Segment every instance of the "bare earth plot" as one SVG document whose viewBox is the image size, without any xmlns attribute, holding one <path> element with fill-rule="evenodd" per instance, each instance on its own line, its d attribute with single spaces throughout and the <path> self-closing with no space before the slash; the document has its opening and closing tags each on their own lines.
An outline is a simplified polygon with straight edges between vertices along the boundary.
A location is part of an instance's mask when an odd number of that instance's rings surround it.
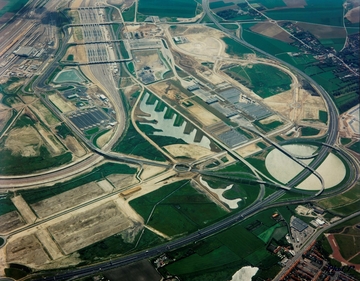
<svg viewBox="0 0 360 281">
<path fill-rule="evenodd" d="M 0 131 L 4 128 L 11 116 L 11 110 L 9 109 L 4 109 L 3 111 L 0 105 Z M 0 98 L 1 100 L 1 96 L 0 94 Z"/>
<path fill-rule="evenodd" d="M 347 12 L 348 13 L 344 16 L 352 23 L 359 23 L 360 21 L 360 6 L 359 6 L 357 7 L 356 7 Z"/>
<path fill-rule="evenodd" d="M 307 6 L 306 0 L 283 0 L 283 2 L 288 6 L 286 7 L 293 8 L 303 8 L 306 4 Z"/>
<path fill-rule="evenodd" d="M 68 48 L 64 57 L 64 60 L 66 60 L 69 55 L 73 55 L 73 61 L 82 63 L 87 62 L 87 58 L 85 46 L 83 45 L 79 45 L 75 46 L 72 46 Z"/>
<path fill-rule="evenodd" d="M 71 253 L 122 231 L 128 228 L 132 225 L 132 222 L 121 212 L 113 201 L 108 201 L 100 206 L 84 211 L 53 225 L 48 228 L 54 239 L 66 254 Z"/>
<path fill-rule="evenodd" d="M 114 174 L 107 176 L 107 179 L 115 188 L 119 189 L 123 189 L 131 185 L 138 183 L 138 180 L 133 176 L 135 175 L 117 174 Z"/>
<path fill-rule="evenodd" d="M 17 128 L 10 131 L 6 140 L 4 147 L 10 150 L 15 154 L 19 154 L 26 157 L 33 156 L 39 156 L 39 149 L 42 143 L 43 143 L 41 137 L 36 130 L 32 127 L 28 126 L 29 127 Z"/>
<path fill-rule="evenodd" d="M 247 145 L 236 150 L 236 152 L 240 154 L 242 157 L 246 157 L 254 153 L 261 151 L 262 149 L 259 147 L 254 143 Z"/>
<path fill-rule="evenodd" d="M 32 211 L 30 207 L 20 194 L 19 195 L 12 198 L 11 199 L 14 204 L 18 210 L 19 212 L 27 223 L 34 223 L 37 218 L 33 211 Z"/>
<path fill-rule="evenodd" d="M 65 102 L 62 98 L 55 94 L 51 95 L 49 95 L 50 102 L 51 101 L 61 112 L 65 113 L 76 110 L 76 108 L 73 104 Z"/>
<path fill-rule="evenodd" d="M 9 263 L 16 262 L 20 264 L 25 264 L 31 267 L 37 267 L 42 264 L 48 263 L 50 260 L 50 258 L 44 250 L 41 244 L 35 235 L 26 235 L 28 236 L 21 237 L 7 243 L 6 250 L 7 262 Z"/>
<path fill-rule="evenodd" d="M 44 121 L 50 126 L 56 125 L 60 123 L 60 121 L 44 106 L 39 100 L 33 103 L 32 102 L 31 108 L 37 112 L 40 117 L 43 117 Z"/>
<path fill-rule="evenodd" d="M 13 211 L 11 212 L 10 212 L 1 216 L 0 217 L 0 233 L 3 234 L 7 233 L 11 231 L 24 225 L 25 225 L 25 221 L 23 219 L 17 211 Z"/>
<path fill-rule="evenodd" d="M 294 40 L 290 38 L 289 34 L 285 32 L 285 31 L 275 24 L 267 22 L 268 23 L 259 23 L 252 27 L 251 28 L 252 31 L 263 35 L 268 37 L 275 38 L 281 41 L 288 43 L 294 42 Z"/>
<path fill-rule="evenodd" d="M 91 182 L 91 183 L 83 185 L 55 196 L 49 198 L 30 205 L 33 210 L 34 210 L 38 217 L 43 218 L 69 208 L 80 204 L 105 194 L 102 188 L 99 187 L 95 182 Z"/>
<path fill-rule="evenodd" d="M 191 144 L 185 145 L 187 144 L 172 144 L 174 145 L 170 145 L 163 147 L 174 157 L 186 157 L 198 160 L 197 159 L 213 154 L 214 153 L 210 150 L 205 148 L 197 145 Z"/>
<path fill-rule="evenodd" d="M 78 141 L 75 137 L 71 136 L 67 136 L 64 141 L 65 144 L 68 149 L 77 157 L 81 157 L 85 155 L 86 154 L 86 150 L 84 148 Z"/>
<path fill-rule="evenodd" d="M 193 105 L 187 108 L 188 112 L 193 116 L 201 123 L 205 126 L 211 126 L 221 122 L 221 120 L 213 114 L 199 105 L 192 101 Z"/>
</svg>

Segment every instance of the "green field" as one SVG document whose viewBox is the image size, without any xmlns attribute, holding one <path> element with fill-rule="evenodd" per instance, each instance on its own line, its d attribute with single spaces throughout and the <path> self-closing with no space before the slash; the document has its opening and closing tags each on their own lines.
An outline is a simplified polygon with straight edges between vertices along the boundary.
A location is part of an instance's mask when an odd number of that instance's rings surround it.
<svg viewBox="0 0 360 281">
<path fill-rule="evenodd" d="M 359 155 L 360 153 L 360 141 L 359 141 L 355 143 L 350 146 L 349 149 L 350 149 L 358 153 Z"/>
<path fill-rule="evenodd" d="M 15 13 L 19 11 L 20 9 L 24 7 L 27 2 L 29 2 L 29 0 L 8 0 L 4 7 L 1 8 L 0 13 L 0 17 L 7 13 Z"/>
<path fill-rule="evenodd" d="M 149 159 L 159 161 L 167 161 L 163 154 L 154 147 L 137 132 L 131 123 L 130 124 L 123 138 L 114 146 L 113 151 L 131 155 L 140 156 Z"/>
<path fill-rule="evenodd" d="M 13 151 L 5 149 L 0 151 L 0 175 L 19 175 L 32 173 L 44 169 L 49 169 L 53 167 L 58 167 L 64 164 L 69 163 L 72 159 L 72 154 L 69 152 L 56 156 L 52 156 L 48 150 L 45 146 L 41 146 L 39 150 L 39 156 L 24 157 L 20 155 L 13 155 Z M 21 163 L 21 165 L 18 164 Z"/>
<path fill-rule="evenodd" d="M 334 26 L 343 26 L 343 12 L 342 1 L 330 0 L 332 1 L 316 0 L 307 0 L 307 5 L 303 8 L 294 8 L 279 10 L 266 11 L 265 14 L 272 19 L 277 20 L 287 20 L 305 22 L 327 25 Z"/>
<path fill-rule="evenodd" d="M 319 135 L 317 134 L 321 131 L 320 130 L 315 128 L 309 127 L 303 127 L 301 130 L 302 137 L 303 136 L 314 136 Z"/>
<path fill-rule="evenodd" d="M 318 201 L 317 204 L 321 207 L 326 209 L 330 209 L 330 210 L 349 205 L 360 200 L 360 183 L 359 181 L 356 185 L 349 190 L 341 194 L 328 198 Z"/>
<path fill-rule="evenodd" d="M 360 252 L 360 230 L 357 231 L 357 235 L 339 234 L 335 234 L 334 236 L 338 246 L 340 248 L 340 252 L 342 256 L 346 259 L 348 259 Z"/>
<path fill-rule="evenodd" d="M 129 203 L 132 208 L 142 216 L 147 224 L 165 234 L 171 236 L 193 232 L 200 228 L 212 223 L 225 216 L 228 213 L 207 198 L 206 194 L 201 193 L 196 189 L 192 187 L 189 180 L 184 180 L 160 187 L 159 189 L 133 200 Z"/>
<path fill-rule="evenodd" d="M 258 95 L 263 98 L 266 98 L 288 90 L 290 89 L 290 85 L 292 81 L 290 76 L 277 68 L 269 65 L 261 64 L 253 64 L 245 67 L 241 66 L 236 66 L 226 70 L 226 73 L 244 85 L 252 90 Z"/>
<path fill-rule="evenodd" d="M 286 4 L 282 1 L 284 0 L 260 0 L 262 1 L 256 0 L 250 0 L 249 3 L 252 4 L 256 3 L 260 3 L 266 7 L 267 9 L 271 9 L 279 7 L 286 7 Z"/>
<path fill-rule="evenodd" d="M 122 14 L 124 21 L 129 22 L 130 22 L 134 21 L 135 17 L 135 10 L 136 6 L 134 3 L 132 6 L 125 10 Z"/>
<path fill-rule="evenodd" d="M 244 40 L 258 48 L 263 50 L 273 55 L 275 55 L 287 52 L 299 52 L 299 49 L 295 47 L 281 41 L 265 36 L 252 32 L 245 28 L 243 31 L 242 35 Z M 246 27 L 246 24 L 241 25 Z"/>
<path fill-rule="evenodd" d="M 274 228 L 276 233 L 279 228 L 278 240 L 282 239 L 287 232 L 287 227 L 278 227 L 277 222 L 270 217 L 276 211 L 281 213 L 287 221 L 289 220 L 295 206 L 291 206 L 289 209 L 285 207 L 273 208 L 262 212 L 222 232 L 205 239 L 168 253 L 168 257 L 176 261 L 160 269 L 161 274 L 167 274 L 178 275 L 183 280 L 213 280 L 217 281 L 230 280 L 232 275 L 243 266 L 250 265 L 259 267 L 260 269 L 256 276 L 263 278 L 272 278 L 281 270 L 277 264 L 279 260 L 277 256 L 266 250 L 266 244 L 253 233 L 247 229 L 249 225 L 256 223 L 256 221 L 261 221 L 264 230 Z"/>
<path fill-rule="evenodd" d="M 90 173 L 77 177 L 74 179 L 62 183 L 58 183 L 52 186 L 46 187 L 41 187 L 36 189 L 30 190 L 24 190 L 17 192 L 20 193 L 28 204 L 33 204 L 42 200 L 44 200 L 64 192 L 85 184 L 103 179 L 107 176 L 113 174 L 136 174 L 136 169 L 128 166 L 124 164 L 110 163 L 106 163 L 102 165 L 93 169 Z"/>
<path fill-rule="evenodd" d="M 78 83 L 85 82 L 86 80 L 78 70 L 74 69 L 67 69 L 69 70 L 64 70 L 57 74 L 53 81 L 55 83 Z"/>
<path fill-rule="evenodd" d="M 78 251 L 82 260 L 86 261 L 86 263 L 94 262 L 98 261 L 102 259 L 107 259 L 111 256 L 116 256 L 121 255 L 132 252 L 142 250 L 159 245 L 165 242 L 165 239 L 150 231 L 144 228 L 141 232 L 137 234 L 133 242 L 125 241 L 121 234 L 116 234 L 101 241 L 97 242 L 82 249 Z"/>
<path fill-rule="evenodd" d="M 138 4 L 138 12 L 144 15 L 149 15 L 163 17 L 171 17 L 190 18 L 195 16 L 195 12 L 197 7 L 197 3 L 193 0 L 169 0 L 165 1 L 161 0 L 140 0 Z"/>
<path fill-rule="evenodd" d="M 226 44 L 226 48 L 225 51 L 230 55 L 236 55 L 242 57 L 243 57 L 244 54 L 250 54 L 254 53 L 254 51 L 240 44 L 232 39 L 227 37 L 223 37 L 222 39 L 225 43 Z"/>
<path fill-rule="evenodd" d="M 0 200 L 0 216 L 10 212 L 15 211 L 17 210 L 15 206 L 12 202 L 9 195 L 5 196 L 7 197 L 2 197 Z"/>
</svg>

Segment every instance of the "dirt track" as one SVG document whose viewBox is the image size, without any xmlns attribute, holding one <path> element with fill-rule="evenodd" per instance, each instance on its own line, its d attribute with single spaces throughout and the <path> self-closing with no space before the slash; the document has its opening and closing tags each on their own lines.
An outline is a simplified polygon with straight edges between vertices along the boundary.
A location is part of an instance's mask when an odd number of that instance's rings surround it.
<svg viewBox="0 0 360 281">
<path fill-rule="evenodd" d="M 358 272 L 360 269 L 360 265 L 354 264 L 349 262 L 343 258 L 339 250 L 339 248 L 336 242 L 334 235 L 330 234 L 328 235 L 327 236 L 328 242 L 329 242 L 333 251 L 332 255 L 329 257 L 331 257 L 337 260 L 343 264 L 356 266 L 355 267 L 355 268 Z"/>
</svg>

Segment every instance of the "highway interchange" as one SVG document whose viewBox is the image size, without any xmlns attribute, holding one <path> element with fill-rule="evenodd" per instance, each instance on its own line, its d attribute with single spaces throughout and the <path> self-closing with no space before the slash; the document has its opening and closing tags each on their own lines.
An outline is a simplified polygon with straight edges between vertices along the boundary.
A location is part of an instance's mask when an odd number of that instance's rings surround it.
<svg viewBox="0 0 360 281">
<path fill-rule="evenodd" d="M 102 83 L 114 106 L 119 123 L 115 134 L 110 142 L 104 149 L 99 149 L 86 139 L 74 125 L 63 117 L 61 113 L 45 98 L 38 95 L 54 112 L 60 118 L 87 144 L 94 154 L 79 162 L 58 170 L 36 175 L 13 178 L 1 177 L 0 182 L 1 188 L 8 188 L 12 186 L 24 187 L 36 185 L 45 180 L 56 180 L 63 177 L 80 173 L 105 157 L 113 160 L 140 165 L 147 164 L 172 168 L 171 164 L 148 160 L 143 160 L 110 152 L 111 148 L 124 131 L 126 117 L 122 102 L 113 79 L 113 74 L 106 64 L 91 65 L 91 70 Z M 275 201 L 285 194 L 286 190 L 280 190 L 265 198 L 260 198 L 249 207 L 213 225 L 181 238 L 151 249 L 107 262 L 69 271 L 60 272 L 53 278 L 57 280 L 66 280 L 77 277 L 85 276 L 101 271 L 113 268 L 157 255 L 168 250 L 180 247 L 207 237 L 227 228 L 252 215 L 266 208 L 273 206 Z M 338 117 L 338 112 L 331 98 L 322 87 L 304 73 L 284 62 L 279 61 L 284 65 L 310 82 L 321 94 L 327 105 L 329 116 L 329 125 L 326 142 L 327 145 L 323 145 L 314 161 L 287 185 L 291 188 L 297 185 L 314 172 L 327 156 L 337 139 Z M 104 20 L 99 14 L 97 9 L 80 9 L 80 19 L 84 26 L 84 38 L 88 54 L 94 54 L 93 59 L 89 55 L 90 60 L 107 62 L 110 58 L 109 49 L 107 43 L 95 44 L 91 43 L 97 41 L 107 42 L 110 35 L 105 32 L 104 25 L 99 24 L 87 25 L 95 19 L 99 22 Z M 58 62 L 64 55 L 67 45 L 63 43 L 58 51 L 56 56 L 45 71 L 33 84 L 34 93 L 38 89 L 47 89 L 46 80 L 57 66 Z M 208 0 L 202 0 L 203 11 L 209 16 L 219 29 L 226 33 L 234 40 L 265 55 L 275 61 L 280 60 L 228 33 L 227 29 L 221 26 L 210 10 Z M 67 42 L 70 36 L 64 29 L 65 35 L 63 42 Z M 288 204 L 303 201 L 291 201 L 284 204 Z M 232 155 L 231 149 L 225 149 Z M 44 280 L 40 276 L 38 280 Z"/>
</svg>

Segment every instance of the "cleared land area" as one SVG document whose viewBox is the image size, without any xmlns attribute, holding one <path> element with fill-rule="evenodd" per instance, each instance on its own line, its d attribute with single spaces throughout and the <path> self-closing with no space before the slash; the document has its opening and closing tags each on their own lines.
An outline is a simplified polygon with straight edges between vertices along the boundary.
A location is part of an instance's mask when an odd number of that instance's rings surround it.
<svg viewBox="0 0 360 281">
<path fill-rule="evenodd" d="M 189 180 L 184 180 L 162 186 L 161 188 L 130 201 L 130 206 L 144 218 L 145 223 L 159 231 L 169 236 L 173 236 L 192 232 L 227 214 L 227 212 L 210 200 L 208 195 L 196 188 L 192 187 Z"/>
<path fill-rule="evenodd" d="M 100 206 L 84 211 L 51 226 L 48 229 L 55 240 L 65 253 L 69 254 L 94 243 L 129 228 L 132 224 L 130 220 L 121 212 L 113 201 L 109 201 Z"/>
<path fill-rule="evenodd" d="M 33 223 L 37 218 L 33 211 L 32 211 L 30 207 L 26 202 L 21 195 L 17 195 L 19 196 L 16 196 L 11 199 L 14 204 L 24 219 L 27 223 Z"/>
<path fill-rule="evenodd" d="M 62 112 L 65 113 L 76 110 L 76 108 L 72 103 L 68 103 L 66 102 L 60 97 L 56 94 L 54 94 L 48 96 L 50 101 Z"/>
<path fill-rule="evenodd" d="M 174 157 L 185 157 L 193 159 L 198 159 L 212 154 L 213 152 L 210 150 L 200 146 L 191 144 L 185 145 L 187 144 L 174 144 L 172 145 L 164 146 L 164 150 L 165 149 Z"/>
<path fill-rule="evenodd" d="M 95 182 L 91 182 L 91 183 L 83 185 L 55 196 L 49 198 L 30 205 L 31 207 L 37 215 L 38 217 L 43 218 L 61 211 L 66 209 L 80 204 L 90 200 L 99 196 L 105 194 L 104 190 L 98 186 Z"/>
<path fill-rule="evenodd" d="M 149 261 L 144 260 L 144 261 L 137 262 L 129 265 L 105 272 L 104 276 L 110 280 L 117 280 L 138 281 L 144 280 L 149 281 L 158 281 L 162 279 L 161 275 L 155 270 Z"/>
<path fill-rule="evenodd" d="M 288 90 L 290 89 L 290 84 L 293 82 L 290 76 L 277 68 L 269 65 L 259 63 L 245 66 L 238 66 L 232 67 L 226 70 L 225 73 L 248 88 L 252 90 L 259 96 L 262 98 L 266 98 Z"/>
<path fill-rule="evenodd" d="M 11 212 L 10 212 L 1 216 L 0 217 L 0 233 L 3 234 L 7 233 L 11 231 L 24 225 L 25 225 L 25 221 L 23 219 L 17 211 L 13 211 Z"/>
<path fill-rule="evenodd" d="M 50 262 L 50 258 L 39 241 L 37 237 L 33 234 L 34 235 L 29 235 L 22 237 L 16 239 L 7 243 L 6 250 L 7 263 L 14 263 L 25 264 L 28 266 L 36 268 L 46 263 Z"/>
<path fill-rule="evenodd" d="M 275 24 L 271 23 L 259 23 L 250 28 L 251 30 L 252 31 L 261 34 L 265 36 L 271 37 L 287 43 L 291 43 L 295 41 L 291 38 L 289 34 L 285 32 L 285 31 Z"/>
</svg>

